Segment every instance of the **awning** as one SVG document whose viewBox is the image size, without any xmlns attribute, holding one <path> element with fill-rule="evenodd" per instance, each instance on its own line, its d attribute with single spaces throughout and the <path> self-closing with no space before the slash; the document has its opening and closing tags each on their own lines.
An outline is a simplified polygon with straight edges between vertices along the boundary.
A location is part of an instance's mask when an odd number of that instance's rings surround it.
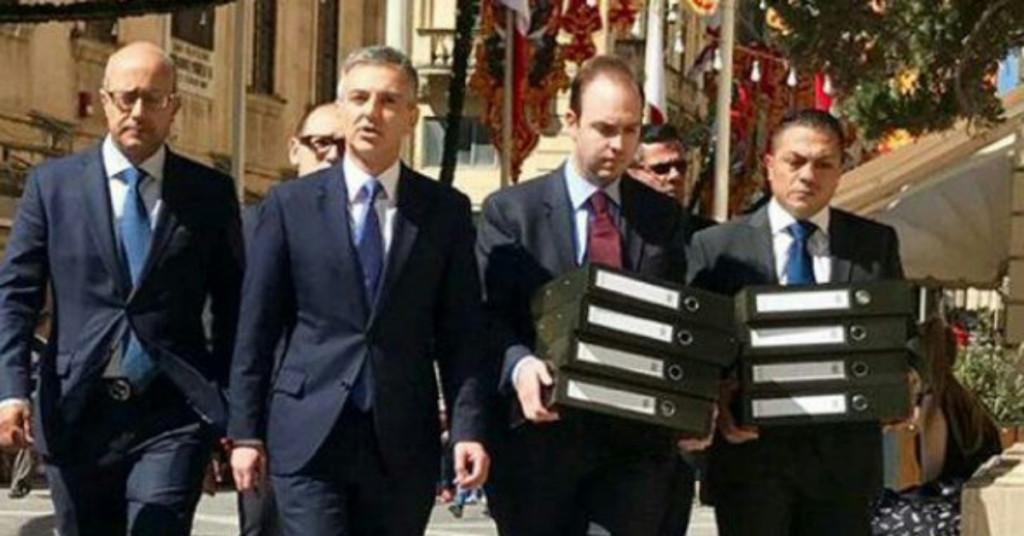
<svg viewBox="0 0 1024 536">
<path fill-rule="evenodd" d="M 878 158 L 844 175 L 834 205 L 894 226 L 899 234 L 901 255 L 908 278 L 949 287 L 998 287 L 1002 282 L 1008 267 L 1010 243 L 1013 161 L 1016 133 L 1024 122 L 1024 91 L 1018 91 L 1007 97 L 1007 121 L 991 130 L 972 134 L 964 127 L 920 139 L 915 144 Z"/>
</svg>

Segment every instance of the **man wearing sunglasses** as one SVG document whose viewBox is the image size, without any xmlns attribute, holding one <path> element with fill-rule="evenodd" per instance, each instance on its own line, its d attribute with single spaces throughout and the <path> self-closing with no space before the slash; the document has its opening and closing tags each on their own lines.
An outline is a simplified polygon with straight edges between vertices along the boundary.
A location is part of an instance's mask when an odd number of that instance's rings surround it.
<svg viewBox="0 0 1024 536">
<path fill-rule="evenodd" d="M 667 124 L 656 125 L 648 123 L 642 127 L 641 143 L 629 175 L 657 191 L 674 198 L 682 205 L 689 204 L 686 179 L 687 168 L 686 151 L 679 132 L 674 126 Z M 715 225 L 716 221 L 694 214 L 688 214 L 687 232 L 689 236 L 705 228 Z"/>
</svg>

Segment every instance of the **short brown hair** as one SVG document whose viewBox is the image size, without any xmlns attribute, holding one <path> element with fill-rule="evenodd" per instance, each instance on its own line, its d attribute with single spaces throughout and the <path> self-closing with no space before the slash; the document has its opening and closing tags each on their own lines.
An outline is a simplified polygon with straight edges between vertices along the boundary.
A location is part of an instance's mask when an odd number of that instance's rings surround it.
<svg viewBox="0 0 1024 536">
<path fill-rule="evenodd" d="M 583 94 L 589 84 L 599 77 L 604 76 L 635 89 L 642 103 L 644 99 L 643 91 L 637 77 L 629 63 L 618 57 L 606 55 L 601 55 L 593 58 L 584 63 L 571 82 L 569 102 L 570 109 L 578 116 L 581 112 Z"/>
</svg>

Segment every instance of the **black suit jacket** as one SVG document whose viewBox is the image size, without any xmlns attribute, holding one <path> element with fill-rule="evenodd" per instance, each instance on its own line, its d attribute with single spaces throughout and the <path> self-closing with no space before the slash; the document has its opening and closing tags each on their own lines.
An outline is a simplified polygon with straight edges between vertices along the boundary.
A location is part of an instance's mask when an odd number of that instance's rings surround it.
<svg viewBox="0 0 1024 536">
<path fill-rule="evenodd" d="M 729 480 L 753 477 L 760 467 L 780 463 L 795 443 L 814 442 L 820 455 L 822 486 L 834 484 L 847 491 L 873 493 L 881 488 L 881 435 L 878 425 L 826 425 L 807 428 L 779 428 L 761 430 L 761 439 L 735 446 L 718 437 L 712 447 L 710 476 L 716 493 L 727 493 Z M 732 296 L 748 285 L 778 284 L 767 206 L 751 214 L 696 234 L 691 245 L 689 278 L 692 285 Z M 896 233 L 893 228 L 832 208 L 830 218 L 829 239 L 832 262 L 831 282 L 846 282 L 903 278 Z M 819 463 L 809 459 L 801 463 Z"/>
<path fill-rule="evenodd" d="M 290 475 L 306 467 L 338 421 L 361 366 L 369 359 L 375 383 L 373 414 L 378 442 L 387 469 L 395 473 L 436 474 L 440 452 L 436 368 L 440 371 L 454 441 L 483 440 L 484 427 L 481 337 L 480 289 L 473 259 L 473 231 L 469 200 L 463 195 L 403 166 L 398 184 L 398 206 L 380 294 L 369 308 L 364 299 L 362 277 L 351 235 L 343 170 L 341 164 L 275 187 L 260 207 L 249 254 L 250 260 L 243 291 L 243 311 L 231 379 L 229 435 L 236 439 L 265 439 L 274 474 Z M 293 323 L 279 370 L 274 371 L 275 351 L 282 334 Z"/>
<path fill-rule="evenodd" d="M 79 153 L 47 162 L 34 169 L 28 178 L 0 274 L 0 398 L 30 396 L 30 349 L 33 330 L 48 287 L 53 291 L 53 311 L 50 353 L 41 360 L 36 433 L 40 452 L 57 457 L 79 430 L 74 427 L 89 393 L 96 387 L 113 348 L 119 344 L 130 325 L 161 372 L 176 385 L 205 420 L 222 429 L 227 418 L 220 388 L 225 387 L 234 340 L 244 259 L 237 200 L 231 178 L 168 151 L 161 194 L 162 205 L 139 285 L 133 289 L 114 231 L 107 178 L 99 145 Z M 203 310 L 208 304 L 212 314 L 211 341 L 204 330 Z"/>
<path fill-rule="evenodd" d="M 535 350 L 535 334 L 529 309 L 530 298 L 546 283 L 577 268 L 574 234 L 574 212 L 570 202 L 563 168 L 547 175 L 495 193 L 485 201 L 477 244 L 477 258 L 484 283 L 490 355 L 500 373 L 505 399 L 499 406 L 513 409 L 513 413 L 499 416 L 506 425 L 516 422 L 514 411 L 519 407 L 508 378 L 513 363 Z M 623 240 L 624 268 L 638 273 L 679 282 L 685 280 L 685 219 L 678 203 L 637 181 L 620 179 L 621 197 L 620 217 Z"/>
</svg>

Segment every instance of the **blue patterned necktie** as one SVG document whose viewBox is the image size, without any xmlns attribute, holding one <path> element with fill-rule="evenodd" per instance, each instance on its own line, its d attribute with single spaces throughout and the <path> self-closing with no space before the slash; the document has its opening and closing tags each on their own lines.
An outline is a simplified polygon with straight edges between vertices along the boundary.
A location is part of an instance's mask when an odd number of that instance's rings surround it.
<svg viewBox="0 0 1024 536">
<path fill-rule="evenodd" d="M 144 172 L 133 166 L 122 172 L 122 178 L 127 182 L 128 188 L 124 203 L 120 226 L 121 239 L 128 265 L 133 287 L 137 286 L 149 251 L 152 235 L 149 215 L 140 193 L 140 185 L 146 176 Z M 152 360 L 142 347 L 137 337 L 129 331 L 122 361 L 122 372 L 135 389 L 142 391 L 156 375 L 156 369 Z"/>
<path fill-rule="evenodd" d="M 378 180 L 371 178 L 363 186 L 360 194 L 366 203 L 366 209 L 362 224 L 358 227 L 356 239 L 358 256 L 363 276 L 364 294 L 369 311 L 373 309 L 379 288 L 384 264 L 384 244 L 380 221 L 375 205 L 379 195 L 383 194 L 381 185 Z M 358 408 L 366 412 L 372 406 L 374 386 L 372 370 L 367 353 L 367 361 L 363 364 L 352 390 L 352 397 Z"/>
<path fill-rule="evenodd" d="M 796 221 L 785 229 L 792 235 L 793 239 L 788 251 L 788 259 L 785 272 L 787 279 L 787 285 L 807 285 L 816 283 L 811 256 L 808 250 L 808 240 L 818 228 L 812 223 L 807 221 Z"/>
</svg>

